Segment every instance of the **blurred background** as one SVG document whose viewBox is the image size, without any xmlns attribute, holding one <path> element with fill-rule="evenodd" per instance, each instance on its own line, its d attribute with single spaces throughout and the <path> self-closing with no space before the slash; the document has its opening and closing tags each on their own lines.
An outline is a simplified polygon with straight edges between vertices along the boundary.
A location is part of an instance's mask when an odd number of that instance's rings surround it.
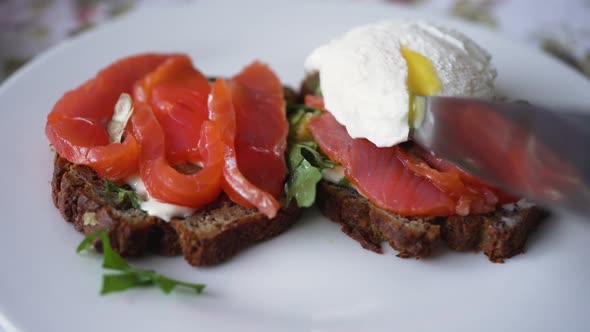
<svg viewBox="0 0 590 332">
<path fill-rule="evenodd" d="M 449 15 L 487 26 L 512 39 L 520 40 L 551 54 L 590 77 L 590 0 L 398 0 L 343 0 L 371 2 L 384 1 L 392 4 L 391 9 L 394 14 L 397 5 L 440 11 L 442 15 Z M 36 55 L 63 40 L 99 25 L 114 17 L 124 14 L 141 7 L 177 6 L 192 1 L 215 1 L 211 0 L 112 0 L 108 1 L 94 0 L 0 0 L 0 82 Z"/>
</svg>

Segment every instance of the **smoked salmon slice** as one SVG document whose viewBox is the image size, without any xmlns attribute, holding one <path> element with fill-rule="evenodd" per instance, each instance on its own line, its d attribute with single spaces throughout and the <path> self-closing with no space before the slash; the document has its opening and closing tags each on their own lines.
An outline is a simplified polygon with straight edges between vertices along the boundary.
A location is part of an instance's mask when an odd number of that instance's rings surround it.
<svg viewBox="0 0 590 332">
<path fill-rule="evenodd" d="M 199 136 L 194 139 L 198 141 L 198 149 L 203 161 L 203 167 L 194 174 L 184 174 L 174 169 L 166 158 L 165 145 L 165 134 L 149 104 L 139 102 L 134 105 L 135 110 L 131 122 L 133 133 L 140 145 L 140 163 L 139 167 L 141 178 L 151 196 L 161 201 L 194 208 L 199 208 L 214 201 L 221 192 L 221 183 L 224 147 L 221 135 L 217 127 L 210 121 L 204 121 L 201 126 Z"/>
<path fill-rule="evenodd" d="M 278 200 L 282 195 L 287 171 L 285 160 L 288 129 L 282 83 L 266 64 L 254 62 L 228 82 L 222 79 L 215 82 L 213 91 L 207 78 L 194 68 L 189 56 L 178 54 L 166 55 L 146 54 L 120 60 L 98 73 L 96 77 L 62 97 L 48 116 L 45 133 L 60 155 L 72 162 L 91 166 L 101 175 L 120 182 L 138 171 L 148 191 L 153 198 L 169 203 L 198 208 L 215 200 L 223 189 L 234 202 L 247 207 L 255 207 L 271 219 L 276 215 L 280 207 Z M 111 143 L 107 131 L 117 99 L 123 92 L 132 93 L 134 102 L 128 131 L 122 142 Z M 199 165 L 200 170 L 189 174 L 181 173 L 175 167 L 186 163 Z"/>
<path fill-rule="evenodd" d="M 434 158 L 424 158 L 426 153 L 416 148 L 408 149 L 399 145 L 387 148 L 380 148 L 365 139 L 352 139 L 342 125 L 328 112 L 324 112 L 321 116 L 312 120 L 309 124 L 309 128 L 321 149 L 329 158 L 341 164 L 345 169 L 345 175 L 358 191 L 380 207 L 407 216 L 442 216 L 486 213 L 495 210 L 499 200 L 495 190 L 453 165 Z M 439 166 L 434 168 L 428 161 Z"/>
<path fill-rule="evenodd" d="M 219 128 L 225 146 L 222 185 L 223 191 L 236 203 L 248 207 L 255 207 L 261 212 L 270 218 L 274 218 L 279 208 L 279 204 L 275 198 L 269 193 L 250 182 L 243 174 L 241 169 L 242 165 L 238 162 L 235 144 L 237 135 L 236 112 L 233 105 L 230 90 L 227 83 L 224 79 L 217 79 L 213 86 L 211 96 L 209 103 L 209 117 L 214 124 Z M 255 113 L 251 119 L 261 121 Z M 262 167 L 258 172 L 263 172 L 267 171 Z M 271 177 L 274 174 L 266 174 Z"/>
<path fill-rule="evenodd" d="M 157 54 L 146 54 L 124 58 L 117 61 L 99 72 L 95 77 L 87 81 L 79 87 L 64 94 L 55 105 L 48 116 L 45 131 L 49 140 L 56 150 L 58 154 L 72 163 L 86 165 L 94 169 L 101 177 L 105 176 L 114 181 L 119 181 L 137 172 L 139 148 L 137 143 L 132 135 L 126 135 L 122 143 L 110 143 L 107 128 L 113 114 L 115 105 L 121 93 L 131 93 L 134 83 L 155 69 L 170 56 Z"/>
<path fill-rule="evenodd" d="M 202 124 L 208 118 L 207 100 L 210 90 L 209 82 L 205 76 L 193 67 L 191 59 L 185 55 L 178 55 L 170 57 L 154 70 L 136 83 L 134 89 L 134 101 L 149 103 L 165 134 L 166 140 L 166 156 L 171 165 L 186 163 L 200 163 L 197 143 Z"/>
<path fill-rule="evenodd" d="M 231 96 L 235 110 L 236 128 L 235 147 L 238 166 L 244 177 L 257 187 L 269 193 L 278 199 L 284 191 L 284 183 L 287 172 L 285 157 L 287 142 L 288 128 L 282 84 L 276 75 L 267 65 L 260 62 L 254 62 L 230 80 Z"/>
</svg>

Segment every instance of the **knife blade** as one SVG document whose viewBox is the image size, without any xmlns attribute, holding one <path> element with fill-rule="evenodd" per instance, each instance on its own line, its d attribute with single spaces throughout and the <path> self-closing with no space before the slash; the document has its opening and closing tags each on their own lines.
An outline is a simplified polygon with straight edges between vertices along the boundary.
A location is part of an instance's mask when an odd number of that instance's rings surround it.
<svg viewBox="0 0 590 332">
<path fill-rule="evenodd" d="M 513 194 L 528 198 L 548 207 L 567 210 L 586 216 L 590 215 L 590 113 L 581 111 L 558 111 L 523 103 L 492 102 L 472 99 L 432 96 L 416 96 L 413 107 L 414 119 L 410 133 L 410 139 L 439 156 L 453 162 L 467 171 Z"/>
</svg>

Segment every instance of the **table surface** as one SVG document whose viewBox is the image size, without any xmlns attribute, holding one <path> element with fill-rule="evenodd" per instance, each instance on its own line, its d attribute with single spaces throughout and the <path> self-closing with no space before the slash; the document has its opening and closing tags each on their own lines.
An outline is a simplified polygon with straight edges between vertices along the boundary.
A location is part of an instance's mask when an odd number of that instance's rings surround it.
<svg viewBox="0 0 590 332">
<path fill-rule="evenodd" d="M 590 0 L 480 0 L 390 0 L 392 13 L 396 10 L 395 4 L 411 7 L 420 7 L 438 11 L 443 15 L 451 15 L 492 27 L 507 37 L 537 46 L 554 55 L 590 77 Z M 37 54 L 61 41 L 113 18 L 139 8 L 161 6 L 176 6 L 196 0 L 173 0 L 164 2 L 157 0 L 112 0 L 108 1 L 92 0 L 0 0 L 0 82 Z M 382 0 L 347 0 L 351 1 L 384 1 Z"/>
</svg>

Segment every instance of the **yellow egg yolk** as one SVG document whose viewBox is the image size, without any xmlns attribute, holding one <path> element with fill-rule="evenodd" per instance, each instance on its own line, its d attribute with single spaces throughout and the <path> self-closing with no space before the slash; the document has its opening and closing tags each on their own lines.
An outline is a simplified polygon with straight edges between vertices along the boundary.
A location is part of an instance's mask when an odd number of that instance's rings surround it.
<svg viewBox="0 0 590 332">
<path fill-rule="evenodd" d="M 401 53 L 405 60 L 408 68 L 407 85 L 410 94 L 409 107 L 409 116 L 408 120 L 411 127 L 414 123 L 415 119 L 422 115 L 415 114 L 414 99 L 414 95 L 425 95 L 423 96 L 433 95 L 441 91 L 441 83 L 437 75 L 436 70 L 430 60 L 421 54 L 405 47 L 401 47 Z"/>
</svg>

